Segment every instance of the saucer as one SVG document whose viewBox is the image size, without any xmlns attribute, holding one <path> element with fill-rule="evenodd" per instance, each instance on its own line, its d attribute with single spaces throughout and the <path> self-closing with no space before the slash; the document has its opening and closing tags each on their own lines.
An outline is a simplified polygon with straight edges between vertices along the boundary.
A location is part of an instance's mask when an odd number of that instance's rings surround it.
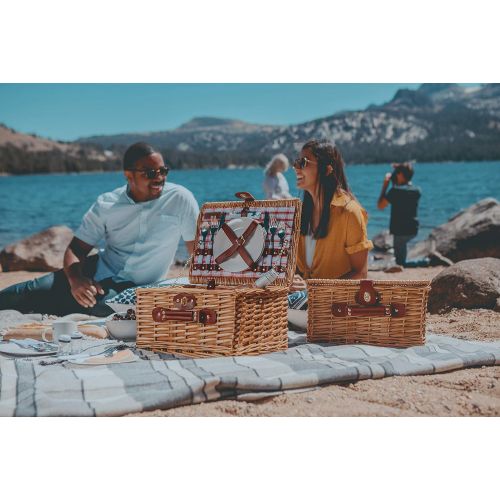
<svg viewBox="0 0 500 500">
<path fill-rule="evenodd" d="M 13 343 L 7 342 L 2 342 L 0 345 L 0 353 L 12 356 L 28 357 L 29 356 L 44 356 L 57 354 L 57 351 L 43 351 L 41 352 L 34 349 L 21 347 Z"/>
</svg>

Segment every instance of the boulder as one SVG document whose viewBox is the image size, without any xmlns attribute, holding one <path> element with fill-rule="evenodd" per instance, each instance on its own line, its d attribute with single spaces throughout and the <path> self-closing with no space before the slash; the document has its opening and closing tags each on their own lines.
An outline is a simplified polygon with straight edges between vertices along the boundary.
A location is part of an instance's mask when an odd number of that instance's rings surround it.
<svg viewBox="0 0 500 500">
<path fill-rule="evenodd" d="M 500 258 L 500 202 L 493 198 L 486 198 L 455 215 L 446 223 L 434 229 L 427 240 L 419 243 L 409 252 L 409 258 L 419 258 L 428 254 L 428 249 L 433 248 L 441 254 L 455 262 L 470 259 L 489 257 Z"/>
<path fill-rule="evenodd" d="M 64 253 L 73 236 L 72 230 L 65 226 L 53 226 L 41 232 L 22 240 L 7 246 L 0 253 L 0 265 L 4 271 L 54 271 L 62 268 Z"/>
<path fill-rule="evenodd" d="M 376 235 L 371 239 L 375 249 L 379 251 L 386 252 L 392 248 L 393 248 L 393 235 L 391 235 L 387 229 Z"/>
<path fill-rule="evenodd" d="M 468 309 L 481 308 L 494 309 L 500 296 L 500 259 L 494 258 L 482 258 L 462 261 L 451 266 L 435 276 L 431 283 L 431 290 L 429 295 L 428 310 L 432 313 L 445 312 L 452 308 L 464 308 Z"/>
</svg>

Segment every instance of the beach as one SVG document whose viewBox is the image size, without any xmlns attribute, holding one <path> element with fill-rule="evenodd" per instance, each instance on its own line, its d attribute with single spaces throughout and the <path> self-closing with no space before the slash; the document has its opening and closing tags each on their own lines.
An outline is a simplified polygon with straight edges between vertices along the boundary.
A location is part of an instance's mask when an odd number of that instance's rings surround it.
<svg viewBox="0 0 500 500">
<path fill-rule="evenodd" d="M 372 379 L 344 385 L 329 385 L 317 390 L 291 394 L 286 394 L 252 403 L 233 401 L 222 401 L 149 412 L 136 413 L 129 416 L 164 416 L 168 417 L 185 416 L 396 416 L 500 416 L 500 366 L 475 368 L 434 375 L 384 378 L 377 380 Z M 484 309 L 471 310 L 455 309 L 446 314 L 429 314 L 427 318 L 427 328 L 434 333 L 470 340 L 500 341 L 500 313 Z M 398 280 L 431 279 L 445 268 L 439 267 L 418 269 L 407 269 L 399 273 L 370 272 L 368 278 Z M 46 274 L 22 271 L 0 273 L 0 289 L 8 285 Z M 174 277 L 184 273 L 181 268 L 173 267 L 168 275 Z"/>
</svg>

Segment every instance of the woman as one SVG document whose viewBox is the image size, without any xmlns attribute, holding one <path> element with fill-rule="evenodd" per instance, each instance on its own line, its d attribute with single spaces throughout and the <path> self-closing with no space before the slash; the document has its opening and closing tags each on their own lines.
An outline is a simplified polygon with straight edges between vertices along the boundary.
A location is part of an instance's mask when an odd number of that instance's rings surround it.
<svg viewBox="0 0 500 500">
<path fill-rule="evenodd" d="M 368 251 L 374 246 L 367 236 L 367 214 L 351 192 L 348 186 L 344 170 L 344 162 L 338 148 L 330 143 L 310 140 L 303 147 L 299 156 L 294 164 L 298 188 L 304 190 L 301 224 L 301 233 L 298 250 L 297 267 L 298 273 L 295 277 L 291 291 L 306 290 L 305 279 L 312 278 L 364 279 L 367 275 Z"/>
<path fill-rule="evenodd" d="M 288 170 L 289 164 L 288 158 L 283 154 L 277 154 L 270 161 L 265 168 L 264 173 L 265 176 L 263 185 L 266 199 L 280 199 L 291 198 L 287 181 L 283 173 Z"/>
</svg>

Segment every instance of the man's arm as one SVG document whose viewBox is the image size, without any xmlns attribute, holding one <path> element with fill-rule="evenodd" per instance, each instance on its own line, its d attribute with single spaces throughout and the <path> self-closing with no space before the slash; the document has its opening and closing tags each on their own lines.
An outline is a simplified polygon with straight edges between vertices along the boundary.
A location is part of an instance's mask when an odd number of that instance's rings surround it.
<svg viewBox="0 0 500 500">
<path fill-rule="evenodd" d="M 388 186 L 390 182 L 392 174 L 388 172 L 385 176 L 383 183 L 382 188 L 377 204 L 377 208 L 381 210 L 382 210 L 387 207 L 388 203 L 389 205 L 389 200 L 386 198 L 386 194 Z"/>
<path fill-rule="evenodd" d="M 349 258 L 351 266 L 351 271 L 341 276 L 340 279 L 366 279 L 368 270 L 368 250 L 364 250 L 350 255 L 349 254 Z"/>
<path fill-rule="evenodd" d="M 76 237 L 74 237 L 65 251 L 64 260 L 64 270 L 71 288 L 71 292 L 76 301 L 84 307 L 93 307 L 96 303 L 95 296 L 98 294 L 104 294 L 103 290 L 97 282 L 84 276 L 83 271 L 83 265 L 87 256 L 93 247 L 85 242 Z"/>
</svg>

